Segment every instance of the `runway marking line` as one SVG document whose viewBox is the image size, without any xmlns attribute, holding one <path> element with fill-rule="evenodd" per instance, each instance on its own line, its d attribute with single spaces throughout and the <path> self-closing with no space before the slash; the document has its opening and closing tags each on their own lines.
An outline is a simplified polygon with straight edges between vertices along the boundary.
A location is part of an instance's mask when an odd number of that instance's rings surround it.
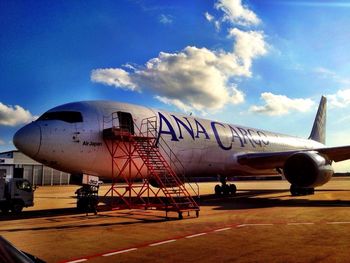
<svg viewBox="0 0 350 263">
<path fill-rule="evenodd" d="M 102 255 L 104 257 L 110 256 L 114 255 L 119 254 L 130 252 L 139 249 L 137 248 L 129 248 L 131 249 L 127 249 L 114 252 L 107 253 Z"/>
<path fill-rule="evenodd" d="M 326 224 L 350 224 L 350 222 L 349 221 L 346 221 L 342 222 L 326 222 Z"/>
<path fill-rule="evenodd" d="M 236 224 L 238 223 L 228 225 L 224 228 L 214 229 L 210 230 L 207 232 L 202 232 L 189 235 L 174 237 L 171 239 L 162 240 L 154 243 L 147 243 L 136 246 L 131 247 L 97 254 L 74 259 L 66 260 L 61 261 L 61 263 L 75 263 L 84 262 L 94 258 L 101 257 L 105 257 L 135 251 L 141 248 L 150 247 L 154 247 L 160 245 L 171 243 L 181 239 L 188 239 L 202 236 L 211 233 L 215 233 L 230 230 L 233 228 L 238 228 L 260 226 L 270 226 L 285 225 L 289 226 L 302 225 L 316 225 L 312 222 L 293 222 L 291 223 L 256 223 Z M 334 221 L 336 222 L 321 222 L 321 223 L 330 225 L 345 224 L 350 224 L 350 221 L 338 221 L 340 222 Z"/>
<path fill-rule="evenodd" d="M 188 239 L 201 236 L 208 234 L 207 232 L 204 232 L 200 233 L 187 236 L 184 238 Z"/>
<path fill-rule="evenodd" d="M 303 222 L 297 223 L 299 222 L 294 222 L 292 223 L 287 223 L 287 225 L 314 225 L 314 223 L 310 222 Z"/>
<path fill-rule="evenodd" d="M 225 228 L 217 229 L 212 232 L 219 232 L 229 230 L 233 228 L 231 227 L 227 227 Z"/>
<path fill-rule="evenodd" d="M 150 244 L 147 246 L 151 246 L 151 247 L 160 245 L 169 243 L 174 242 L 177 240 L 175 239 L 169 239 L 171 240 L 167 240 L 155 243 Z"/>
<path fill-rule="evenodd" d="M 235 226 L 238 228 L 250 226 L 272 226 L 275 224 L 267 223 L 261 224 L 255 223 L 257 224 L 242 224 Z"/>
<path fill-rule="evenodd" d="M 71 261 L 67 261 L 66 263 L 77 263 L 86 261 L 89 259 L 82 258 L 84 259 L 80 259 Z"/>
</svg>

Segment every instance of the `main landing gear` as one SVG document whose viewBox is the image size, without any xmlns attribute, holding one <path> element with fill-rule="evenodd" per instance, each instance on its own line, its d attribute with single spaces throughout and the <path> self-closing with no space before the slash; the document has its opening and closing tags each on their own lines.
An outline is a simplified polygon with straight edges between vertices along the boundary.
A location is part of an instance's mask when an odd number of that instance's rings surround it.
<svg viewBox="0 0 350 263">
<path fill-rule="evenodd" d="M 293 196 L 297 196 L 312 195 L 314 194 L 314 188 L 304 188 L 298 187 L 294 185 L 291 185 L 290 190 L 291 195 Z"/>
<path fill-rule="evenodd" d="M 214 189 L 217 196 L 224 196 L 235 195 L 237 190 L 236 185 L 234 184 L 227 184 L 226 180 L 227 178 L 223 176 L 220 176 L 220 181 L 222 185 L 217 184 Z"/>
</svg>

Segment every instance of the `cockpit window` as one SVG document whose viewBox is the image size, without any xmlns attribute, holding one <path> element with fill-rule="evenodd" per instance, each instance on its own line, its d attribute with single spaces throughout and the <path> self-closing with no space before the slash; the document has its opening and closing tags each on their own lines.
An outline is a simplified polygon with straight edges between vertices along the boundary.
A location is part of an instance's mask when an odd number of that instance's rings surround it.
<svg viewBox="0 0 350 263">
<path fill-rule="evenodd" d="M 72 123 L 83 122 L 83 118 L 81 113 L 80 112 L 72 111 L 61 111 L 57 112 L 47 112 L 42 115 L 38 120 L 60 120 L 65 122 Z"/>
</svg>

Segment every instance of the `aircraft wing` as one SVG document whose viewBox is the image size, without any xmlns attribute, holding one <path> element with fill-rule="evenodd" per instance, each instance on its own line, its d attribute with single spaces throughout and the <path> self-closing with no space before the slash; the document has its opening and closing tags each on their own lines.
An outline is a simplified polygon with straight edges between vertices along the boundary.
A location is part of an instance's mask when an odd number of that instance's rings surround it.
<svg viewBox="0 0 350 263">
<path fill-rule="evenodd" d="M 313 151 L 317 152 L 321 155 L 324 155 L 328 157 L 328 159 L 337 162 L 342 161 L 350 159 L 350 146 L 342 146 L 338 147 L 331 147 L 315 149 L 305 150 L 298 150 L 279 152 L 271 152 L 251 153 L 243 154 L 237 156 L 237 160 L 239 164 L 249 166 L 256 169 L 265 169 L 282 168 L 285 162 L 289 157 L 295 153 L 300 152 Z"/>
<path fill-rule="evenodd" d="M 349 159 L 350 159 L 350 146 L 340 146 L 336 147 L 332 147 L 326 148 L 316 149 L 316 151 L 322 154 L 327 156 L 330 160 L 332 160 L 336 162 L 343 161 Z"/>
</svg>

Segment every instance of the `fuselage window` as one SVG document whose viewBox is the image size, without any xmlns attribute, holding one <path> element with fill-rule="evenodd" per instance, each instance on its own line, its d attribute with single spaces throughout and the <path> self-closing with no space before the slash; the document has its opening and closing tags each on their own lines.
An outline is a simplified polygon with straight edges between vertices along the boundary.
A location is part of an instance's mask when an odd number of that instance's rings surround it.
<svg viewBox="0 0 350 263">
<path fill-rule="evenodd" d="M 47 112 L 42 115 L 38 120 L 60 120 L 65 122 L 72 123 L 83 122 L 83 118 L 81 113 L 80 112 L 72 111 L 61 111 L 57 112 Z"/>
</svg>

